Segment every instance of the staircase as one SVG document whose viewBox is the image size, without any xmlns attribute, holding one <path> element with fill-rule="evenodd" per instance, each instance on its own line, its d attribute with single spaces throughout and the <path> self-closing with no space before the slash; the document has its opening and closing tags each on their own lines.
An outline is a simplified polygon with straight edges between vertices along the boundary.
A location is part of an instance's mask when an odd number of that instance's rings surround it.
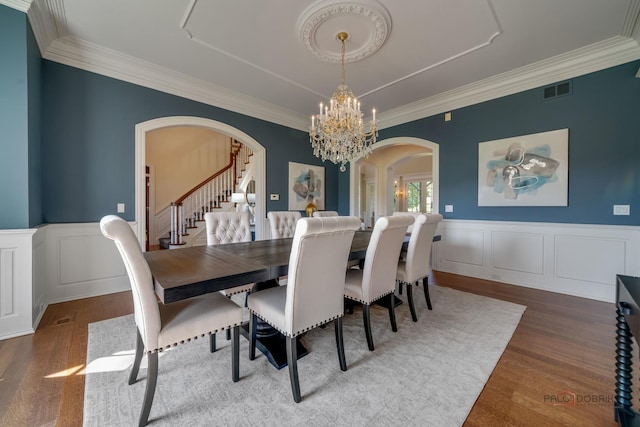
<svg viewBox="0 0 640 427">
<path fill-rule="evenodd" d="M 227 211 L 235 208 L 230 200 L 232 193 L 236 192 L 253 154 L 249 148 L 235 140 L 231 141 L 230 160 L 227 165 L 194 187 L 171 204 L 171 213 L 170 232 L 168 237 L 159 239 L 159 246 L 170 249 L 206 244 L 204 216 L 207 212 L 218 210 Z"/>
</svg>

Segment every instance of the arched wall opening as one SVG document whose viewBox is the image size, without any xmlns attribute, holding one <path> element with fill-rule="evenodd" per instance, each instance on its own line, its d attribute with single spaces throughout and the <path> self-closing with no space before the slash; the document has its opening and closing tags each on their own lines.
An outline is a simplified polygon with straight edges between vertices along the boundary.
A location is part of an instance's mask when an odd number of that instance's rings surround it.
<svg viewBox="0 0 640 427">
<path fill-rule="evenodd" d="M 200 117 L 180 116 L 173 116 L 154 119 L 137 124 L 135 128 L 135 183 L 136 223 L 135 228 L 142 248 L 145 248 L 145 237 L 146 223 L 145 186 L 146 134 L 151 131 L 167 127 L 182 126 L 190 126 L 203 127 L 224 134 L 241 142 L 249 147 L 253 152 L 252 162 L 256 162 L 254 171 L 256 186 L 255 191 L 256 197 L 255 218 L 264 218 L 266 214 L 265 210 L 266 202 L 265 198 L 266 184 L 266 155 L 265 148 L 254 139 L 240 130 L 221 122 Z M 263 221 L 256 221 L 255 228 L 255 240 L 263 239 Z"/>
</svg>

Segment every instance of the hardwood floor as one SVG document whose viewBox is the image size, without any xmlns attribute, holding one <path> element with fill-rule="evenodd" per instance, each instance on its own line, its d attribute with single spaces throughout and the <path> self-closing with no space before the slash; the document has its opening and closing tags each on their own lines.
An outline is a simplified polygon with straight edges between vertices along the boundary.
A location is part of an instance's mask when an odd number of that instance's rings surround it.
<svg viewBox="0 0 640 427">
<path fill-rule="evenodd" d="M 469 415 L 464 426 L 615 426 L 613 413 L 615 354 L 615 304 L 600 302 L 455 275 L 436 272 L 431 279 L 435 284 L 526 305 L 527 309 L 512 339 Z M 36 334 L 0 341 L 0 418 L 2 426 L 82 426 L 84 382 L 83 370 L 86 357 L 87 327 L 90 323 L 131 313 L 133 309 L 130 292 L 124 292 L 48 306 Z"/>
</svg>

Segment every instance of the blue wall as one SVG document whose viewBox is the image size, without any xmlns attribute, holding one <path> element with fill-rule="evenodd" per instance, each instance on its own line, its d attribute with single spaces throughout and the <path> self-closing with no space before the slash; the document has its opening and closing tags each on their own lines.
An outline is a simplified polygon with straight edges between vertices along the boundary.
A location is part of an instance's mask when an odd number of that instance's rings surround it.
<svg viewBox="0 0 640 427">
<path fill-rule="evenodd" d="M 446 218 L 467 219 L 599 224 L 640 225 L 640 190 L 640 78 L 635 77 L 640 60 L 572 79 L 572 94 L 544 100 L 542 87 L 452 111 L 452 121 L 445 122 L 442 114 L 380 131 L 379 140 L 393 137 L 408 136 L 426 139 L 439 144 L 440 156 L 440 211 Z M 486 141 L 554 130 L 569 128 L 569 198 L 567 207 L 478 207 L 478 143 Z M 631 216 L 612 216 L 614 204 L 631 204 Z M 444 213 L 444 204 L 454 205 L 454 213 Z"/>
<path fill-rule="evenodd" d="M 42 200 L 42 174 L 41 151 L 41 112 L 42 108 L 41 101 L 41 64 L 42 62 L 37 44 L 30 25 L 28 26 L 27 41 L 28 84 L 28 181 L 29 227 L 33 227 L 43 223 Z"/>
<path fill-rule="evenodd" d="M 0 4 L 0 56 L 2 60 L 0 67 L 0 157 L 2 161 L 0 168 L 0 228 L 15 229 L 23 229 L 29 226 L 28 138 L 27 35 L 27 19 L 25 14 Z"/>
<path fill-rule="evenodd" d="M 266 210 L 288 210 L 288 162 L 292 161 L 325 166 L 326 195 L 326 209 L 335 209 L 338 205 L 338 169 L 332 164 L 323 164 L 313 156 L 306 133 L 168 94 L 44 60 L 43 65 L 43 128 L 42 132 L 43 180 L 43 195 L 44 221 L 50 223 L 77 222 L 96 222 L 105 214 L 115 212 L 117 202 L 124 202 L 128 207 L 125 219 L 134 220 L 135 125 L 151 119 L 169 116 L 194 116 L 208 118 L 225 123 L 245 132 L 266 148 L 267 193 L 281 193 L 281 201 L 267 201 Z"/>
<path fill-rule="evenodd" d="M 117 203 L 124 202 L 128 207 L 125 219 L 134 220 L 134 133 L 136 124 L 155 118 L 178 115 L 200 116 L 226 123 L 247 133 L 267 149 L 267 193 L 287 194 L 288 161 L 326 166 L 326 209 L 348 213 L 349 197 L 348 173 L 341 174 L 333 164 L 323 163 L 313 157 L 307 133 L 45 60 L 40 60 L 25 14 L 0 5 L 0 54 L 3 60 L 0 70 L 0 153 L 5 161 L 0 169 L 0 229 L 25 228 L 39 223 L 96 222 L 105 214 L 114 213 Z M 544 101 L 541 89 L 531 90 L 453 111 L 453 120 L 445 123 L 441 114 L 380 131 L 379 140 L 403 136 L 427 139 L 440 145 L 440 212 L 447 203 L 455 206 L 454 213 L 446 214 L 446 218 L 633 225 L 640 225 L 640 211 L 637 204 L 640 185 L 639 159 L 640 123 L 638 116 L 640 97 L 640 79 L 635 77 L 640 60 L 573 79 L 572 95 Z M 499 139 L 569 127 L 569 207 L 477 207 L 478 142 Z M 612 216 L 612 204 L 631 204 L 631 216 Z M 287 210 L 286 196 L 279 201 L 268 201 L 266 210 Z"/>
</svg>

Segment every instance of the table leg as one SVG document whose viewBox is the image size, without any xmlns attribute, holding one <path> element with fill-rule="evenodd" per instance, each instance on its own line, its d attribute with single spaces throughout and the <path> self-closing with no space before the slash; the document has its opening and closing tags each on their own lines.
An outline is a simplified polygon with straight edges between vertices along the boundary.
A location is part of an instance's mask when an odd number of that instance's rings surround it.
<svg viewBox="0 0 640 427">
<path fill-rule="evenodd" d="M 267 358 L 272 365 L 278 369 L 281 369 L 287 366 L 286 337 L 279 332 L 270 325 L 259 318 L 256 327 L 256 346 Z M 252 293 L 277 286 L 280 286 L 276 280 L 269 280 L 271 281 L 256 283 L 253 288 Z M 299 359 L 308 354 L 308 351 L 300 341 L 299 336 L 296 340 L 297 344 L 297 358 Z M 244 324 L 240 329 L 241 334 L 248 339 L 250 333 L 248 324 Z"/>
<path fill-rule="evenodd" d="M 634 416 L 634 412 L 632 409 L 632 341 L 632 334 L 624 316 L 624 307 L 618 305 L 616 312 L 617 327 L 616 332 L 616 392 L 614 410 L 615 420 L 622 425 L 627 425 L 629 418 Z"/>
</svg>

